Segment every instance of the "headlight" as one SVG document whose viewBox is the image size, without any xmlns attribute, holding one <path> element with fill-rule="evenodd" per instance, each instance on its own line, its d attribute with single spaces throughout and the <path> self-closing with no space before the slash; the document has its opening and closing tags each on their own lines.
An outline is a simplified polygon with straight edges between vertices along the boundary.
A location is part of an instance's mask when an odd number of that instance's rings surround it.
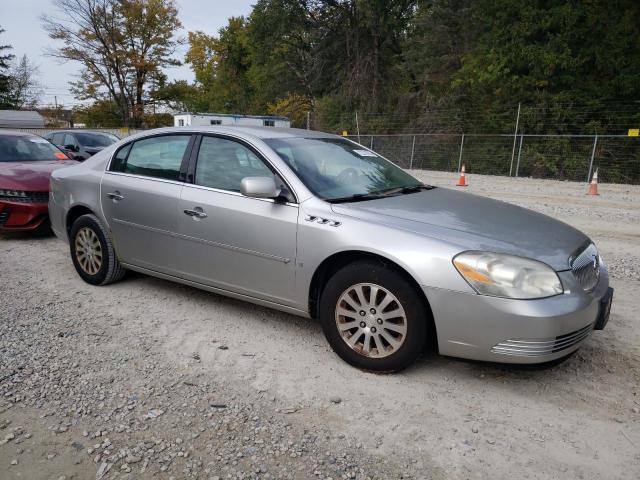
<svg viewBox="0 0 640 480">
<path fill-rule="evenodd" d="M 470 251 L 459 254 L 452 261 L 459 272 L 479 294 L 518 299 L 531 299 L 548 297 L 563 293 L 563 288 L 555 271 L 546 264 L 530 259 L 510 255 L 487 252 Z"/>
<path fill-rule="evenodd" d="M 27 195 L 25 191 L 12 190 L 4 189 L 0 189 L 0 197 L 26 197 Z"/>
</svg>

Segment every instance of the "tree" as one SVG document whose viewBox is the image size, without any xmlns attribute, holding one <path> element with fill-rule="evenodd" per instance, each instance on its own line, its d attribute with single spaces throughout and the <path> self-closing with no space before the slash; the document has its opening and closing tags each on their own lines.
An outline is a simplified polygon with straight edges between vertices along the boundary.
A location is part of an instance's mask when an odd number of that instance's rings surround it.
<svg viewBox="0 0 640 480">
<path fill-rule="evenodd" d="M 201 87 L 206 101 L 206 110 L 233 113 L 248 113 L 251 109 L 251 100 L 253 88 L 248 76 L 251 61 L 245 17 L 233 17 L 228 20 L 228 25 L 219 30 L 219 37 L 214 37 L 201 32 L 189 32 L 188 38 L 190 47 L 185 58 L 186 63 L 191 64 L 195 74 L 196 80 Z"/>
<path fill-rule="evenodd" d="M 172 56 L 181 40 L 175 38 L 175 31 L 181 27 L 174 0 L 54 0 L 54 4 L 60 13 L 59 17 L 45 16 L 41 19 L 51 38 L 63 42 L 62 47 L 49 53 L 61 59 L 80 62 L 83 66 L 83 71 L 78 81 L 73 84 L 73 92 L 81 99 L 110 100 L 117 106 L 122 124 L 138 127 L 142 122 L 145 106 L 148 99 L 147 85 L 160 75 L 162 68 L 180 63 Z"/>
<path fill-rule="evenodd" d="M 84 124 L 89 128 L 115 128 L 123 126 L 119 108 L 117 104 L 110 100 L 100 100 L 88 105 L 74 108 L 74 119 L 76 123 Z"/>
<path fill-rule="evenodd" d="M 23 55 L 18 62 L 13 65 L 10 72 L 9 84 L 10 86 L 9 98 L 14 109 L 35 109 L 39 102 L 42 92 L 42 87 L 38 77 L 40 76 L 39 68 L 30 61 L 26 55 Z"/>
<path fill-rule="evenodd" d="M 4 45 L 0 44 L 0 109 L 14 108 L 10 100 L 10 76 L 8 75 L 11 61 L 14 57 L 14 55 L 2 52 L 13 49 L 10 45 Z M 0 35 L 6 31 L 0 27 Z"/>
</svg>

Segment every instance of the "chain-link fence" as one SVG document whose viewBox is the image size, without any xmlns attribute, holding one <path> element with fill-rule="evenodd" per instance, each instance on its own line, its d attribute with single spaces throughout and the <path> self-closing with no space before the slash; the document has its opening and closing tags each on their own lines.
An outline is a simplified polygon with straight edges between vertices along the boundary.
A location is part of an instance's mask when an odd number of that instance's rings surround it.
<svg viewBox="0 0 640 480">
<path fill-rule="evenodd" d="M 456 172 L 464 165 L 467 172 L 480 174 L 522 176 L 577 181 L 587 181 L 597 167 L 600 181 L 615 183 L 640 183 L 640 137 L 630 137 L 618 135 L 506 135 L 462 134 L 403 134 L 399 135 L 350 135 L 351 139 L 379 153 L 405 168 L 426 169 Z"/>
<path fill-rule="evenodd" d="M 379 153 L 404 168 L 424 169 L 457 172 L 464 164 L 467 172 L 492 175 L 521 176 L 576 181 L 588 181 L 596 168 L 599 172 L 599 179 L 604 182 L 640 184 L 640 138 L 620 135 L 547 135 L 525 134 L 510 135 L 429 133 L 417 134 L 349 135 L 351 139 Z M 109 132 L 121 138 L 143 131 L 138 129 L 118 128 L 102 128 L 91 130 Z M 56 129 L 17 129 L 25 132 L 44 135 Z"/>
</svg>

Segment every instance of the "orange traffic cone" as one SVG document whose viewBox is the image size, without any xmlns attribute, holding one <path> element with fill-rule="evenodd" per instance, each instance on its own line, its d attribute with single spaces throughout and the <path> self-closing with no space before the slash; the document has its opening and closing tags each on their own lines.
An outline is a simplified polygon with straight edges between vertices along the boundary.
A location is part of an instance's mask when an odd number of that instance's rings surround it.
<svg viewBox="0 0 640 480">
<path fill-rule="evenodd" d="M 587 195 L 599 195 L 598 190 L 598 168 L 594 173 L 588 190 Z"/>
<path fill-rule="evenodd" d="M 465 173 L 465 167 L 466 166 L 462 165 L 458 182 L 455 186 L 466 187 L 468 186 L 466 182 Z"/>
</svg>

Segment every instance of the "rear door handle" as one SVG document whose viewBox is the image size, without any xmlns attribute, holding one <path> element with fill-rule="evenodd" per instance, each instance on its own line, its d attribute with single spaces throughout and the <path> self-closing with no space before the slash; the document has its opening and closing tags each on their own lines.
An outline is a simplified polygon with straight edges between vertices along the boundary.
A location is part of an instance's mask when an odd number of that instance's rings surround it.
<svg viewBox="0 0 640 480">
<path fill-rule="evenodd" d="M 199 218 L 207 218 L 207 214 L 199 207 L 194 208 L 196 209 L 186 209 L 185 208 L 184 213 L 189 216 Z"/>
<path fill-rule="evenodd" d="M 113 200 L 114 200 L 118 201 L 123 199 L 125 197 L 119 193 L 121 192 L 115 191 L 117 192 L 111 192 L 106 194 L 107 197 Z"/>
</svg>

